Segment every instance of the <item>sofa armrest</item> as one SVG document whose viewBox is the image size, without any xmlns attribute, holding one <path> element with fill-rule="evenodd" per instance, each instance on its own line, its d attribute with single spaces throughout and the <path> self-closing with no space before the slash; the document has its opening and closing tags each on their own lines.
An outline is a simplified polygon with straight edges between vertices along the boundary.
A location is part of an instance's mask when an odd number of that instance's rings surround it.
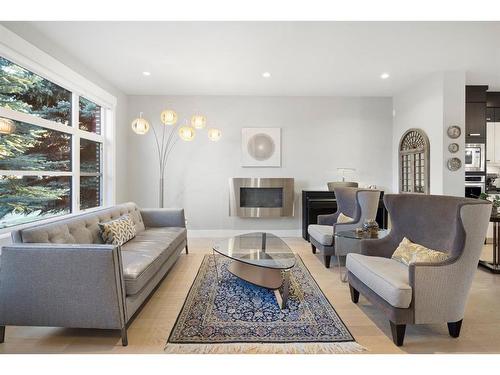
<svg viewBox="0 0 500 375">
<path fill-rule="evenodd" d="M 120 329 L 125 326 L 126 318 L 125 293 L 120 248 L 112 245 L 88 244 L 84 245 L 62 244 L 23 244 L 4 245 L 1 252 L 0 265 L 0 325 L 45 326 L 80 328 L 95 328 Z"/>
<path fill-rule="evenodd" d="M 140 213 L 141 213 L 144 223 L 146 227 L 185 227 L 185 222 L 184 209 L 171 209 L 164 208 L 160 209 L 141 209 Z"/>
<path fill-rule="evenodd" d="M 396 249 L 400 241 L 393 235 L 390 232 L 386 237 L 379 239 L 365 239 L 361 240 L 360 244 L 360 248 L 361 254 L 371 256 L 376 256 L 381 257 L 390 258 Z"/>
<path fill-rule="evenodd" d="M 437 323 L 450 322 L 454 322 L 463 318 L 468 293 L 472 282 L 473 272 L 469 274 L 465 272 L 460 262 L 455 259 L 451 258 L 440 263 L 414 263 L 409 266 L 409 281 L 413 291 L 415 308 L 415 322 Z"/>
<path fill-rule="evenodd" d="M 339 213 L 338 211 L 332 214 L 320 215 L 317 216 L 317 223 L 320 225 L 331 225 L 335 224 L 339 215 Z"/>
</svg>

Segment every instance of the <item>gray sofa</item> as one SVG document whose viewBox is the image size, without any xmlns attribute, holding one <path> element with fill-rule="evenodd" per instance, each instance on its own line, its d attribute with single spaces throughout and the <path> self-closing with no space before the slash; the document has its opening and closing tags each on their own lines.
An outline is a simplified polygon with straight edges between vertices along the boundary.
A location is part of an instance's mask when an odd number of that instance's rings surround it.
<svg viewBox="0 0 500 375">
<path fill-rule="evenodd" d="M 188 253 L 184 213 L 183 209 L 139 209 L 135 203 L 127 203 L 89 213 L 73 215 L 67 218 L 49 223 L 36 225 L 12 232 L 12 244 L 2 248 L 0 263 L 0 342 L 4 342 L 5 326 L 46 326 L 76 328 L 121 329 L 122 345 L 127 346 L 127 324 L 176 261 L 184 247 Z M 125 214 L 132 216 L 138 235 L 121 247 L 103 244 L 100 236 L 98 224 L 120 217 Z"/>
</svg>

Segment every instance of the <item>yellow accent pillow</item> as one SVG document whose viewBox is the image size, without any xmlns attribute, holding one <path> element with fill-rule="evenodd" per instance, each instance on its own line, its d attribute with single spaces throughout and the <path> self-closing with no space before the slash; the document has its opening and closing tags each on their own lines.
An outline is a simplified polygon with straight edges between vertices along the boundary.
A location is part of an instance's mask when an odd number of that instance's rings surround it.
<svg viewBox="0 0 500 375">
<path fill-rule="evenodd" d="M 349 223 L 353 221 L 353 218 L 349 217 L 350 216 L 345 215 L 342 213 L 340 213 L 337 219 L 337 223 Z"/>
<path fill-rule="evenodd" d="M 412 242 L 408 239 L 405 236 L 393 254 L 391 258 L 404 264 L 408 266 L 413 263 L 427 262 L 434 263 L 439 263 L 449 258 L 448 254 L 443 252 L 430 249 L 418 244 Z"/>
</svg>

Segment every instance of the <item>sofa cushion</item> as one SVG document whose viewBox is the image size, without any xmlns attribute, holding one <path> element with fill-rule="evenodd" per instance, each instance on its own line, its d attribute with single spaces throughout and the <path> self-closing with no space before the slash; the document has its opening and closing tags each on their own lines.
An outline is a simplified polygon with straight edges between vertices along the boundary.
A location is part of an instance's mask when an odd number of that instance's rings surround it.
<svg viewBox="0 0 500 375">
<path fill-rule="evenodd" d="M 100 235 L 99 223 L 110 221 L 126 214 L 130 215 L 136 227 L 136 232 L 140 232 L 145 229 L 141 214 L 138 206 L 134 203 L 126 203 L 110 207 L 99 209 L 89 213 L 71 215 L 66 218 L 45 224 L 36 224 L 27 228 L 12 232 L 12 239 L 14 243 L 24 242 L 25 243 L 53 243 L 76 244 L 82 244 L 103 243 L 102 239 Z"/>
<path fill-rule="evenodd" d="M 412 298 L 412 289 L 409 283 L 409 274 L 408 267 L 394 259 L 362 255 L 360 254 L 351 253 L 347 255 L 346 268 L 368 287 L 391 305 L 398 308 L 409 308 Z"/>
<path fill-rule="evenodd" d="M 175 251 L 182 242 L 186 240 L 186 229 L 178 227 L 161 227 L 157 228 L 149 228 L 137 234 L 136 237 L 126 243 L 122 247 L 122 260 L 125 285 L 126 295 L 133 295 L 139 292 L 157 272 L 165 262 Z"/>
<path fill-rule="evenodd" d="M 136 231 L 135 226 L 129 215 L 125 215 L 114 220 L 107 222 L 103 223 L 99 223 L 99 227 L 101 231 L 101 236 L 103 241 L 107 244 L 111 244 L 121 246 L 136 236 Z"/>
<path fill-rule="evenodd" d="M 414 263 L 419 263 L 423 262 L 428 263 L 440 263 L 448 259 L 449 255 L 447 253 L 430 249 L 418 244 L 412 242 L 408 239 L 405 236 L 395 251 L 391 257 L 391 258 L 404 264 L 408 266 Z"/>
<path fill-rule="evenodd" d="M 311 237 L 321 244 L 327 246 L 331 246 L 333 242 L 333 226 L 329 225 L 322 225 L 312 224 L 308 226 L 308 232 Z"/>
</svg>

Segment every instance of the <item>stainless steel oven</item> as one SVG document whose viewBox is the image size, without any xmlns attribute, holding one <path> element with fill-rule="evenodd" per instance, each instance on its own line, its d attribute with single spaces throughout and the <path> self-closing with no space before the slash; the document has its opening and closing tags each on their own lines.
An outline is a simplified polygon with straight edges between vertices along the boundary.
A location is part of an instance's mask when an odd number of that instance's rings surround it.
<svg viewBox="0 0 500 375">
<path fill-rule="evenodd" d="M 479 198 L 480 194 L 485 192 L 485 175 L 465 175 L 465 196 L 472 198 Z"/>
<path fill-rule="evenodd" d="M 465 172 L 482 172 L 486 170 L 485 161 L 485 144 L 466 144 L 465 149 Z"/>
</svg>

